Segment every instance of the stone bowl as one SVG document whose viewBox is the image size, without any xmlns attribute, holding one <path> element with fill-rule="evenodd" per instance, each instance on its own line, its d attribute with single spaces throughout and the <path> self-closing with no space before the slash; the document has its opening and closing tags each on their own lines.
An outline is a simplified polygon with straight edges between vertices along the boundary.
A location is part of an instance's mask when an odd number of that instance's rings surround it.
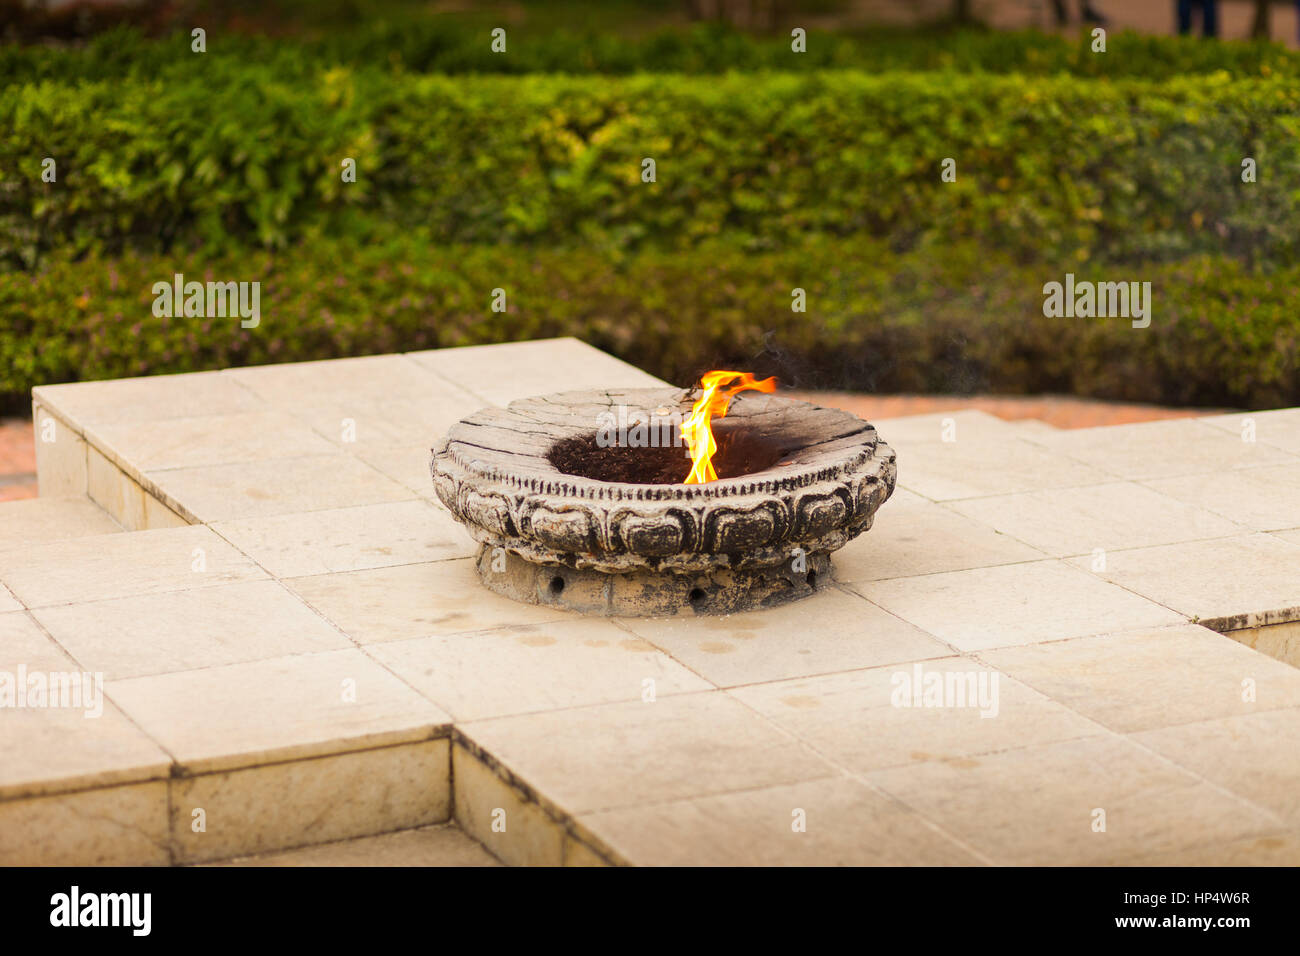
<svg viewBox="0 0 1300 956">
<path fill-rule="evenodd" d="M 566 449 L 595 447 L 612 438 L 622 455 L 645 455 L 662 465 L 680 420 L 689 415 L 693 394 L 679 388 L 565 392 L 515 401 L 505 408 L 486 408 L 456 423 L 432 454 L 431 471 L 437 496 L 481 544 L 476 566 L 486 587 L 518 600 L 598 614 L 638 616 L 680 613 L 723 613 L 775 605 L 813 593 L 831 582 L 830 553 L 870 528 L 876 510 L 892 494 L 896 479 L 895 454 L 868 423 L 849 413 L 772 395 L 744 391 L 735 397 L 726 416 L 713 422 L 723 464 L 728 449 L 764 467 L 745 473 L 701 484 L 614 481 L 565 472 Z M 685 448 L 678 448 L 683 479 L 691 466 Z M 587 465 L 600 472 L 602 455 L 588 453 Z M 647 435 L 655 451 L 639 451 Z"/>
</svg>

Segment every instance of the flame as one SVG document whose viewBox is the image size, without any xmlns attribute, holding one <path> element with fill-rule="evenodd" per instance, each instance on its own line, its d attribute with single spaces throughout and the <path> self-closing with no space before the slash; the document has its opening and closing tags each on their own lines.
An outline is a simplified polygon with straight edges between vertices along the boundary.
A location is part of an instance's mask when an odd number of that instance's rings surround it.
<svg viewBox="0 0 1300 956">
<path fill-rule="evenodd" d="M 712 460 L 717 448 L 711 425 L 712 417 L 725 417 L 732 397 L 740 391 L 750 389 L 769 393 L 775 391 L 777 382 L 774 377 L 756 381 L 752 373 L 716 370 L 703 375 L 700 382 L 703 394 L 693 407 L 691 416 L 683 423 L 680 430 L 690 452 L 692 467 L 684 483 L 703 483 L 717 480 L 717 475 L 712 465 Z M 724 383 L 732 383 L 723 388 Z"/>
</svg>

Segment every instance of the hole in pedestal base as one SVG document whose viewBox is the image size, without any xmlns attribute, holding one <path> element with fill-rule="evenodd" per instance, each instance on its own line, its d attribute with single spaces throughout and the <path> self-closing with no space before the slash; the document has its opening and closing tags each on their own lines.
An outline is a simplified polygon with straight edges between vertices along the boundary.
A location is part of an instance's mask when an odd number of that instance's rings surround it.
<svg viewBox="0 0 1300 956">
<path fill-rule="evenodd" d="M 563 577 L 557 575 L 551 578 L 549 585 L 549 592 L 552 597 L 559 597 L 565 589 L 565 581 Z"/>
<path fill-rule="evenodd" d="M 806 582 L 810 588 L 815 588 L 817 580 L 817 572 L 814 570 L 809 570 L 806 576 Z"/>
<path fill-rule="evenodd" d="M 692 589 L 689 593 L 688 598 L 689 602 L 694 606 L 697 606 L 705 600 L 706 595 L 703 589 L 697 587 Z"/>
</svg>

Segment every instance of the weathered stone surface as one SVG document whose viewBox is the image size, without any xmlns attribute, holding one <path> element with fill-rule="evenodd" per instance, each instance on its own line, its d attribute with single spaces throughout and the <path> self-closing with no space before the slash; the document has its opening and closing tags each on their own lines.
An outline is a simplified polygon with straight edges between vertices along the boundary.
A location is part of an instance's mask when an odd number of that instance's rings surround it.
<svg viewBox="0 0 1300 956">
<path fill-rule="evenodd" d="M 485 545 L 476 564 L 483 583 L 493 591 L 526 603 L 609 616 L 670 616 L 683 611 L 699 614 L 730 614 L 758 608 L 775 606 L 806 597 L 830 585 L 832 577 L 828 553 L 808 554 L 797 572 L 789 562 L 771 567 L 740 570 L 725 568 L 689 573 L 634 571 L 615 574 L 533 563 L 507 551 L 503 561 L 494 561 L 493 549 Z"/>
<path fill-rule="evenodd" d="M 560 393 L 515 401 L 506 409 L 484 410 L 455 425 L 433 453 L 431 472 L 438 497 L 483 546 L 478 567 L 485 582 L 495 590 L 532 603 L 555 604 L 598 613 L 663 613 L 680 608 L 726 613 L 744 606 L 764 606 L 812 593 L 818 575 L 830 570 L 824 557 L 869 528 L 875 511 L 893 493 L 896 477 L 895 455 L 869 424 L 848 413 L 774 396 L 745 394 L 735 400 L 725 420 L 733 428 L 744 427 L 781 452 L 776 464 L 755 473 L 703 484 L 641 484 L 601 481 L 561 472 L 546 455 L 555 442 L 596 433 L 601 414 L 653 415 L 690 411 L 690 393 L 672 388 Z M 589 574 L 632 576 L 605 587 Z M 568 588 L 569 576 L 558 568 L 580 573 L 582 587 Z"/>
</svg>

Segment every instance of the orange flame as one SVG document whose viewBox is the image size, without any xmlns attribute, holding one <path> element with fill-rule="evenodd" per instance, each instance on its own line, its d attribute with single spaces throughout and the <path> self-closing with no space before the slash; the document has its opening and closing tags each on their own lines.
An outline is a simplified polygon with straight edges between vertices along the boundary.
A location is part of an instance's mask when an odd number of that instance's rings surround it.
<svg viewBox="0 0 1300 956">
<path fill-rule="evenodd" d="M 691 416 L 682 425 L 680 430 L 690 452 L 692 467 L 684 483 L 703 483 L 717 480 L 717 475 L 712 465 L 712 460 L 717 448 L 711 425 L 712 417 L 725 417 L 732 397 L 740 391 L 750 389 L 770 393 L 775 391 L 777 382 L 774 377 L 756 381 L 751 373 L 714 370 L 702 376 L 700 384 L 704 391 L 702 397 L 694 404 Z M 722 389 L 723 383 L 733 383 Z"/>
</svg>

